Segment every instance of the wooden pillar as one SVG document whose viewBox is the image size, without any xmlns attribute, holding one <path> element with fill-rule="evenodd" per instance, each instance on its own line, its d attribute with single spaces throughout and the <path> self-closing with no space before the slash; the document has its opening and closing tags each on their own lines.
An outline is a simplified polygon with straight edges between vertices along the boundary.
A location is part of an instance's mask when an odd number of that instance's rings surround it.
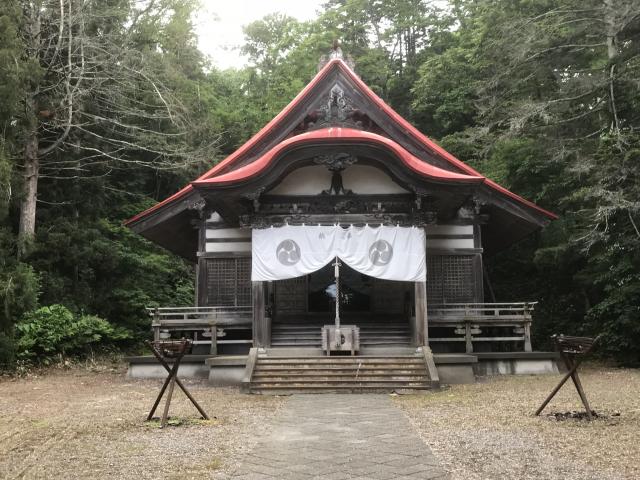
<svg viewBox="0 0 640 480">
<path fill-rule="evenodd" d="M 532 352 L 531 335 L 531 322 L 525 322 L 524 325 L 524 351 L 527 352 Z"/>
<path fill-rule="evenodd" d="M 206 221 L 207 215 L 203 210 L 200 214 L 200 220 L 196 222 L 198 233 L 198 244 L 195 274 L 195 306 L 206 306 L 207 302 L 206 295 L 206 260 L 202 257 L 206 251 Z"/>
<path fill-rule="evenodd" d="M 415 346 L 428 346 L 428 333 L 427 310 L 426 282 L 415 282 L 415 313 L 413 330 L 415 334 L 414 338 Z"/>
<path fill-rule="evenodd" d="M 211 326 L 210 330 L 211 338 L 210 355 L 217 356 L 218 352 L 217 337 L 217 326 L 215 322 L 211 322 Z"/>
<path fill-rule="evenodd" d="M 473 345 L 472 328 L 471 324 L 469 320 L 465 320 L 465 352 L 469 354 L 474 352 L 473 351 Z"/>
<path fill-rule="evenodd" d="M 207 264 L 206 265 L 207 259 L 199 256 L 198 261 L 196 268 L 196 306 L 207 306 L 208 302 L 207 295 L 207 276 L 206 272 Z"/>
<path fill-rule="evenodd" d="M 269 321 L 265 314 L 265 291 L 264 282 L 254 281 L 252 284 L 252 288 L 253 324 L 253 346 L 259 348 L 264 348 L 268 347 L 270 342 Z"/>
</svg>

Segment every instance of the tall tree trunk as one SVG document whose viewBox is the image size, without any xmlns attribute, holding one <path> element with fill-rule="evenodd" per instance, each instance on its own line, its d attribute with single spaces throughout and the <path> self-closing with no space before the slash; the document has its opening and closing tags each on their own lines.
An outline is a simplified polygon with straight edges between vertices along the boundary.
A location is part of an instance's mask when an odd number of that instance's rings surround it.
<svg viewBox="0 0 640 480">
<path fill-rule="evenodd" d="M 38 124 L 36 98 L 39 91 L 39 85 L 33 85 L 33 91 L 25 98 L 26 118 L 28 124 L 24 148 L 23 187 L 23 194 L 20 204 L 20 210 L 18 240 L 18 258 L 23 257 L 27 252 L 29 246 L 35 234 L 35 229 L 37 202 L 37 192 L 39 173 L 39 147 Z M 41 14 L 39 1 L 27 5 L 26 9 L 28 29 L 28 43 L 32 51 L 33 59 L 37 59 L 41 48 Z"/>
<path fill-rule="evenodd" d="M 23 196 L 20 205 L 19 234 L 19 248 L 18 253 L 19 257 L 24 256 L 35 234 L 36 213 L 38 180 L 39 176 L 39 167 L 38 146 L 39 148 L 38 134 L 36 129 L 31 129 L 25 145 L 24 156 L 24 177 Z"/>
<path fill-rule="evenodd" d="M 617 112 L 615 93 L 615 74 L 616 62 L 619 52 L 618 47 L 616 21 L 615 23 L 616 6 L 614 0 L 604 0 L 604 16 L 605 30 L 607 49 L 608 65 L 609 89 L 611 116 L 611 128 L 617 136 L 620 132 L 620 124 Z"/>
</svg>

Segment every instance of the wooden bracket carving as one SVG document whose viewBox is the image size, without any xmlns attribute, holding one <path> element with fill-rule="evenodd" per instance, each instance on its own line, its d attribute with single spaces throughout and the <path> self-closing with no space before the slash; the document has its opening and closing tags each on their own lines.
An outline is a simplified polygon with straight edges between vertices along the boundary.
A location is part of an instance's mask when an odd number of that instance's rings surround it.
<svg viewBox="0 0 640 480">
<path fill-rule="evenodd" d="M 325 165 L 329 171 L 341 171 L 350 166 L 358 162 L 358 158 L 346 153 L 336 153 L 338 154 L 322 155 L 318 156 L 314 158 L 314 163 L 321 165 Z"/>
<path fill-rule="evenodd" d="M 258 212 L 260 208 L 260 198 L 261 194 L 265 191 L 266 187 L 263 186 L 252 192 L 247 193 L 243 195 L 242 196 L 242 197 L 251 201 L 252 201 L 254 210 L 256 212 Z"/>
</svg>

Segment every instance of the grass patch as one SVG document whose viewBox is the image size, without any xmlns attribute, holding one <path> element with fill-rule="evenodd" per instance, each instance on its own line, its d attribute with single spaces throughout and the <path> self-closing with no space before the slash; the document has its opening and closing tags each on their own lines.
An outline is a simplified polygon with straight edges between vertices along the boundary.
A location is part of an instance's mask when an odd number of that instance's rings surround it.
<svg viewBox="0 0 640 480">
<path fill-rule="evenodd" d="M 207 469 L 213 471 L 218 470 L 223 467 L 223 462 L 220 458 L 214 457 L 206 466 Z"/>
<path fill-rule="evenodd" d="M 35 420 L 31 422 L 31 426 L 32 426 L 39 429 L 42 428 L 46 428 L 50 426 L 50 422 L 44 419 L 39 419 L 41 420 Z"/>
</svg>

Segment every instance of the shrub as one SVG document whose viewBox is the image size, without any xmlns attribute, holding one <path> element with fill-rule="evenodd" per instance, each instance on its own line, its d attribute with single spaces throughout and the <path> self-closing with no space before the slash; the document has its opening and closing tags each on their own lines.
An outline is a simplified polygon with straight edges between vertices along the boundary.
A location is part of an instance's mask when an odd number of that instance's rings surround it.
<svg viewBox="0 0 640 480">
<path fill-rule="evenodd" d="M 36 359 L 45 363 L 54 356 L 67 356 L 80 355 L 89 351 L 92 346 L 102 346 L 119 342 L 131 338 L 131 333 L 123 328 L 115 327 L 105 320 L 96 316 L 88 315 L 76 316 L 63 305 L 51 305 L 26 314 L 21 322 L 16 325 L 17 346 L 18 358 L 32 360 Z"/>
<path fill-rule="evenodd" d="M 12 336 L 2 332 L 0 332 L 0 369 L 9 368 L 13 366 L 15 359 L 15 340 Z"/>
</svg>

